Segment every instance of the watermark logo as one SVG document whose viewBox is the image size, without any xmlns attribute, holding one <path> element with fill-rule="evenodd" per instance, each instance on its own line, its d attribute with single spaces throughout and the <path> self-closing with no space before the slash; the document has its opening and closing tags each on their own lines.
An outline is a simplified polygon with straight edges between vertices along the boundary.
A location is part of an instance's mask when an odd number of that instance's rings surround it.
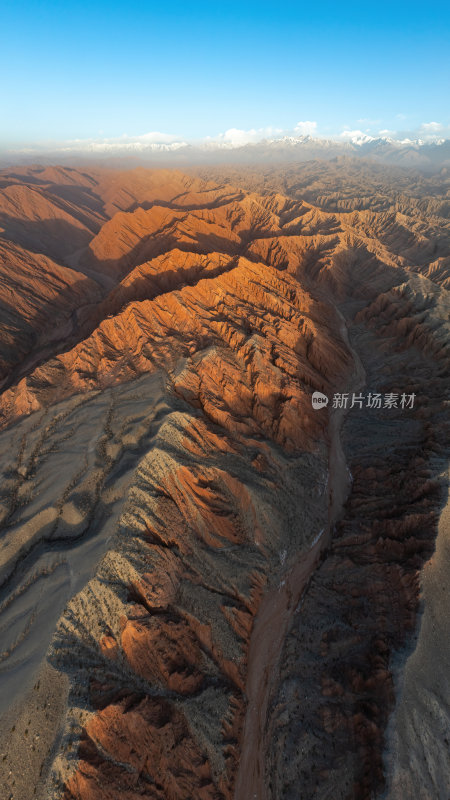
<svg viewBox="0 0 450 800">
<path fill-rule="evenodd" d="M 335 409 L 339 408 L 346 409 L 359 408 L 382 409 L 410 409 L 414 408 L 415 394 L 395 393 L 386 393 L 384 394 L 371 392 L 366 395 L 353 393 L 336 393 L 333 395 L 331 408 Z M 329 398 L 321 392 L 316 391 L 312 395 L 312 408 L 317 409 L 326 407 L 329 402 Z"/>
<path fill-rule="evenodd" d="M 366 395 L 362 394 L 338 393 L 334 394 L 333 399 L 332 408 L 364 408 L 378 409 L 382 408 L 389 409 L 397 408 L 404 409 L 412 409 L 414 406 L 415 394 L 395 393 L 390 392 L 384 394 L 371 392 Z"/>
<path fill-rule="evenodd" d="M 318 409 L 326 407 L 329 401 L 329 398 L 321 392 L 315 391 L 312 396 L 312 406 L 314 409 Z"/>
</svg>

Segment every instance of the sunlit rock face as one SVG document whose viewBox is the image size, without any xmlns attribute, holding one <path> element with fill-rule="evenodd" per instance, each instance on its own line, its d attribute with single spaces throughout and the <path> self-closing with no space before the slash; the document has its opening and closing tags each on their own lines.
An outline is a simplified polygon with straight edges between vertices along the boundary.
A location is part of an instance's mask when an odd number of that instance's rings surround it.
<svg viewBox="0 0 450 800">
<path fill-rule="evenodd" d="M 370 798 L 389 791 L 395 798 L 448 796 L 443 737 L 430 749 L 416 723 L 421 691 L 448 710 L 449 683 L 444 669 L 433 685 L 433 664 L 422 658 L 419 671 L 411 660 L 421 644 L 420 599 L 424 565 L 433 557 L 442 505 L 449 361 L 448 326 L 449 237 L 446 178 L 428 178 L 347 160 L 284 168 L 194 171 L 28 168 L 0 173 L 0 466 L 2 678 L 2 710 L 29 703 L 27 691 L 58 718 L 40 740 L 36 712 L 21 738 L 5 726 L 4 793 L 19 800 L 37 797 L 69 800 L 212 799 Z M 415 395 L 412 408 L 333 408 L 334 393 Z M 51 704 L 41 675 L 44 664 L 66 683 Z M 436 585 L 429 579 L 421 603 L 431 614 L 437 606 Z M 403 755 L 409 742 L 421 753 L 407 773 Z M 443 725 L 442 714 L 427 714 L 426 736 Z M 310 401 L 314 390 L 329 396 L 329 405 L 316 411 Z M 440 598 L 438 619 L 446 658 L 445 605 Z M 10 741 L 31 766 L 20 776 Z"/>
</svg>

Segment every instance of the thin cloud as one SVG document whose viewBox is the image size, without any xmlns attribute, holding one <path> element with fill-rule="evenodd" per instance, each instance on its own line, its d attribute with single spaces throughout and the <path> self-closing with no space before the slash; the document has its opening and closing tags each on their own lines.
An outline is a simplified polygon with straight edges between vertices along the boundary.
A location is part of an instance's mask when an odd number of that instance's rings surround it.
<svg viewBox="0 0 450 800">
<path fill-rule="evenodd" d="M 171 134 L 156 131 L 152 131 L 136 136 L 131 136 L 126 133 L 118 137 L 93 139 L 80 139 L 70 140 L 64 143 L 64 149 L 102 150 L 106 151 L 125 150 L 135 150 L 139 151 L 151 147 L 166 149 L 167 147 L 171 148 L 187 144 L 181 137 Z"/>
<path fill-rule="evenodd" d="M 33 152 L 70 153 L 142 153 L 150 150 L 157 151 L 166 151 L 175 150 L 187 145 L 186 141 L 176 135 L 154 131 L 135 136 L 124 134 L 118 137 L 77 139 L 68 140 L 61 142 L 50 141 L 37 143 L 31 146 L 15 151 L 31 153 Z"/>
<path fill-rule="evenodd" d="M 295 133 L 301 136 L 312 136 L 312 137 L 317 135 L 317 121 L 299 121 L 296 125 L 294 129 Z"/>
<path fill-rule="evenodd" d="M 443 126 L 442 123 L 431 121 L 433 122 L 423 123 L 420 127 L 420 129 L 430 133 L 437 133 L 443 130 Z"/>
<path fill-rule="evenodd" d="M 441 122 L 431 121 L 430 122 L 422 123 L 417 132 L 418 138 L 427 142 L 435 142 L 450 138 L 450 126 L 442 124 Z"/>
<path fill-rule="evenodd" d="M 205 137 L 204 142 L 208 144 L 217 144 L 232 147 L 237 147 L 252 143 L 256 143 L 265 139 L 277 137 L 283 132 L 281 128 L 268 127 L 264 128 L 252 129 L 247 130 L 234 128 L 229 129 L 223 133 L 219 133 L 216 137 Z"/>
<path fill-rule="evenodd" d="M 345 141 L 350 141 L 355 144 L 361 144 L 372 141 L 375 138 L 360 130 L 356 129 L 357 130 L 343 130 L 339 137 Z"/>
</svg>

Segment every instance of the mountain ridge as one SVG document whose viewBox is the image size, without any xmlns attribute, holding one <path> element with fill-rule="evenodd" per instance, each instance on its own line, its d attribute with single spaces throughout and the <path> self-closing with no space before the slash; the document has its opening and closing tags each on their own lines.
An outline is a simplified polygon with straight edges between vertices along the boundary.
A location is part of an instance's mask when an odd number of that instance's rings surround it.
<svg viewBox="0 0 450 800">
<path fill-rule="evenodd" d="M 57 160 L 69 164 L 81 163 L 84 158 L 88 164 L 105 162 L 109 158 L 128 158 L 144 165 L 150 162 L 170 167 L 180 167 L 206 163 L 224 164 L 229 163 L 260 164 L 310 161 L 316 159 L 354 158 L 371 159 L 377 163 L 394 165 L 435 172 L 450 167 L 450 139 L 435 137 L 431 139 L 407 138 L 396 139 L 391 136 L 372 136 L 359 132 L 347 137 L 323 138 L 309 136 L 286 135 L 244 143 L 220 140 L 165 143 L 146 142 L 139 139 L 74 142 L 62 146 L 50 145 L 0 153 L 0 165 L 38 162 L 52 164 Z"/>
<path fill-rule="evenodd" d="M 0 208 L 4 208 L 0 294 L 2 366 L 0 453 L 0 621 L 4 635 L 1 704 L 11 722 L 1 733 L 0 785 L 5 796 L 28 800 L 32 785 L 39 800 L 135 800 L 139 797 L 221 800 L 298 800 L 298 785 L 314 800 L 382 797 L 405 800 L 402 752 L 412 746 L 417 754 L 409 780 L 430 790 L 429 762 L 439 786 L 446 787 L 444 739 L 428 745 L 414 719 L 422 712 L 426 732 L 441 730 L 435 703 L 422 710 L 422 698 L 438 697 L 444 711 L 449 697 L 448 676 L 427 662 L 415 670 L 409 656 L 422 641 L 420 581 L 429 574 L 426 604 L 446 653 L 447 599 L 434 589 L 433 571 L 445 569 L 445 529 L 437 530 L 444 487 L 450 260 L 449 179 L 352 159 L 281 167 L 202 167 L 188 171 L 23 167 L 0 172 Z M 342 393 L 414 394 L 412 408 L 336 407 L 331 398 Z M 8 204 L 11 184 L 25 201 L 16 215 L 37 223 L 26 243 Z M 330 397 L 329 407 L 315 410 L 310 401 L 315 390 Z M 74 215 L 89 220 L 88 239 L 80 242 Z M 405 707 L 396 677 L 405 667 L 409 704 Z M 55 226 L 48 230 L 47 208 L 51 207 Z M 432 562 L 436 538 L 441 556 Z"/>
</svg>

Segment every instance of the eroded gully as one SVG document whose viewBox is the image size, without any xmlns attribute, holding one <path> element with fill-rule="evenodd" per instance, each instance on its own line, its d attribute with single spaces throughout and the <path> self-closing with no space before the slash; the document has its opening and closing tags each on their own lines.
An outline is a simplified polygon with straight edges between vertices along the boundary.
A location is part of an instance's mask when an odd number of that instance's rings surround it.
<svg viewBox="0 0 450 800">
<path fill-rule="evenodd" d="M 270 586 L 262 600 L 253 625 L 248 654 L 246 693 L 248 703 L 241 744 L 241 754 L 234 794 L 235 800 L 269 800 L 266 782 L 267 722 L 270 696 L 276 684 L 279 673 L 279 660 L 292 617 L 319 562 L 320 557 L 330 544 L 334 527 L 342 514 L 344 505 L 350 491 L 351 479 L 345 459 L 340 436 L 346 410 L 330 408 L 329 417 L 328 519 L 328 524 L 322 533 L 317 536 L 309 550 L 301 555 L 298 561 L 284 577 L 280 584 Z M 340 334 L 353 359 L 353 370 L 347 386 L 341 391 L 358 392 L 365 384 L 365 371 L 358 355 L 350 344 L 345 320 L 341 313 L 336 309 L 340 322 Z"/>
</svg>

